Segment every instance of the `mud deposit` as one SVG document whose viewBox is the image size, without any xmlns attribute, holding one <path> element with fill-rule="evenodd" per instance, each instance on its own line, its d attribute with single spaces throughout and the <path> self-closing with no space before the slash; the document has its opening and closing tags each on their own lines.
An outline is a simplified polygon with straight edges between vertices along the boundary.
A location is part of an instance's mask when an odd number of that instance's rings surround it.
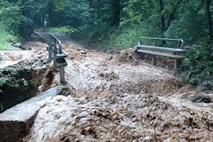
<svg viewBox="0 0 213 142">
<path fill-rule="evenodd" d="M 30 142 L 144 142 L 189 142 L 193 141 L 198 142 L 213 142 L 213 93 L 206 94 L 196 91 L 193 87 L 183 84 L 180 79 L 176 78 L 165 70 L 150 65 L 138 60 L 138 58 L 132 54 L 132 50 L 125 51 L 125 54 L 114 54 L 112 55 L 83 49 L 78 45 L 71 43 L 66 43 L 63 48 L 68 55 L 67 59 L 68 65 L 65 69 L 67 86 L 71 89 L 65 93 L 68 96 L 57 96 L 50 100 L 46 104 L 38 113 L 33 125 L 27 137 L 24 138 L 23 141 Z M 57 74 L 56 82 L 59 78 Z M 37 50 L 39 53 L 44 51 Z"/>
</svg>

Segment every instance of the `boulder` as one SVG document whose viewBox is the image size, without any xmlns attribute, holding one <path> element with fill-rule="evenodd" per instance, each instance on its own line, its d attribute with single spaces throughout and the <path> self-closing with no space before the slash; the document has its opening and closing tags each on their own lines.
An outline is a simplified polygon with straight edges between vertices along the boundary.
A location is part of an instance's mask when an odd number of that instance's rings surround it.
<svg viewBox="0 0 213 142">
<path fill-rule="evenodd" d="M 43 107 L 47 101 L 48 101 L 54 96 L 61 92 L 63 88 L 61 87 L 54 87 L 56 88 L 52 88 L 45 92 L 44 92 L 40 95 L 36 96 L 17 105 L 7 110 L 2 113 L 0 113 L 0 142 L 21 142 L 23 137 L 26 136 L 37 114 L 41 107 Z"/>
</svg>

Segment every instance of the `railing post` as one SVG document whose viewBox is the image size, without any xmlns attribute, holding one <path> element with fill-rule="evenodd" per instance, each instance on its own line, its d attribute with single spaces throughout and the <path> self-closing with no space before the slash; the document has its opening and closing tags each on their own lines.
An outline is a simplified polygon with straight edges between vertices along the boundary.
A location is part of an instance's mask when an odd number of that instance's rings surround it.
<svg viewBox="0 0 213 142">
<path fill-rule="evenodd" d="M 61 67 L 60 70 L 60 82 L 61 84 L 66 83 L 65 78 L 65 72 L 64 67 Z"/>
<path fill-rule="evenodd" d="M 62 84 L 66 82 L 65 79 L 65 71 L 64 67 L 68 64 L 67 63 L 65 59 L 67 55 L 63 53 L 62 49 L 62 45 L 60 40 L 56 37 L 54 35 L 48 34 L 51 36 L 52 40 L 51 41 L 53 42 L 49 43 L 48 42 L 48 46 L 47 49 L 49 57 L 48 58 L 48 62 L 53 60 L 53 67 L 55 71 L 58 67 L 59 68 L 60 76 L 60 83 L 62 83 Z"/>
<path fill-rule="evenodd" d="M 53 48 L 51 44 L 48 44 L 47 48 L 46 46 L 46 50 L 48 51 L 48 58 L 47 63 L 51 63 L 53 56 Z"/>
<path fill-rule="evenodd" d="M 56 51 L 57 53 L 56 45 L 54 43 L 53 50 L 53 65 L 55 70 L 57 68 L 56 61 Z"/>
<path fill-rule="evenodd" d="M 156 56 L 154 55 L 152 55 L 152 61 L 151 61 L 153 65 L 156 65 Z"/>
<path fill-rule="evenodd" d="M 57 69 L 56 56 L 56 55 L 58 52 L 57 43 L 57 39 L 53 36 L 52 36 L 54 40 L 54 69 Z"/>
</svg>

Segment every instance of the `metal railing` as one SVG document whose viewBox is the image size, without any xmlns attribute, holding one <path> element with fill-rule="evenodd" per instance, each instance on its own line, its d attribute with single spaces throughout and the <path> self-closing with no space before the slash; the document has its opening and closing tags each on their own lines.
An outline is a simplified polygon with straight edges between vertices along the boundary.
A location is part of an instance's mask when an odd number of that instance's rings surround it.
<svg viewBox="0 0 213 142">
<path fill-rule="evenodd" d="M 142 37 L 138 38 L 141 40 L 138 43 L 138 45 L 144 44 L 143 45 L 147 44 L 155 46 L 165 46 L 173 48 L 183 48 L 184 44 L 184 41 L 182 39 L 166 38 L 149 37 Z"/>
<path fill-rule="evenodd" d="M 156 56 L 160 56 L 167 57 L 175 59 L 174 71 L 175 70 L 179 67 L 179 65 L 181 60 L 185 58 L 185 55 L 186 49 L 183 48 L 184 42 L 182 39 L 163 38 L 152 37 L 141 37 L 139 43 L 138 41 L 138 45 L 136 47 L 138 52 L 145 54 L 148 54 L 152 56 L 152 64 L 155 65 L 156 63 Z"/>
<path fill-rule="evenodd" d="M 47 34 L 52 38 L 51 42 L 47 43 L 48 45 L 47 50 L 49 55 L 48 56 L 48 61 L 46 62 L 50 63 L 53 59 L 53 63 L 54 69 L 55 69 L 59 68 L 60 72 L 60 83 L 64 83 L 66 82 L 65 79 L 65 72 L 64 67 L 67 66 L 67 63 L 65 59 L 67 56 L 62 50 L 62 45 L 60 40 L 55 36 L 51 34 Z"/>
</svg>

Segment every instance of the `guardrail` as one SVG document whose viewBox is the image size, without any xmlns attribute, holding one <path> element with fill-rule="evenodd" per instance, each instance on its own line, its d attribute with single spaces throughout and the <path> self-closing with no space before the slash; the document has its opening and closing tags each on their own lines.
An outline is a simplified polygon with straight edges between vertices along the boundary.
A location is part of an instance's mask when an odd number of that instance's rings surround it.
<svg viewBox="0 0 213 142">
<path fill-rule="evenodd" d="M 182 39 L 166 38 L 149 37 L 148 37 L 140 37 L 139 40 L 141 40 L 137 43 L 140 45 L 141 43 L 142 45 L 145 44 L 149 44 L 149 45 L 151 44 L 146 42 L 152 42 L 152 45 L 155 46 L 165 46 L 165 44 L 169 44 L 170 45 L 166 45 L 171 48 L 173 47 L 174 48 L 183 48 L 184 44 L 184 41 Z M 173 41 L 173 45 L 172 43 Z M 171 43 L 168 43 L 169 42 Z M 174 45 L 175 44 L 177 45 Z"/>
<path fill-rule="evenodd" d="M 50 63 L 53 59 L 53 63 L 54 69 L 55 69 L 59 68 L 60 70 L 60 83 L 64 83 L 66 82 L 65 79 L 65 74 L 64 67 L 67 66 L 67 63 L 65 59 L 67 56 L 62 50 L 62 45 L 60 40 L 55 36 L 51 34 L 47 34 L 53 39 L 49 41 L 52 41 L 47 43 L 48 45 L 46 49 L 47 49 L 49 55 L 48 56 L 48 61 L 46 62 Z"/>
<path fill-rule="evenodd" d="M 181 60 L 185 58 L 185 55 L 186 49 L 183 49 L 184 41 L 181 39 L 162 38 L 150 37 L 142 37 L 138 43 L 137 47 L 136 45 L 137 52 L 143 53 L 144 54 L 148 54 L 152 56 L 152 64 L 155 65 L 156 65 L 156 56 L 161 56 L 175 59 L 175 61 L 174 70 L 175 70 L 179 67 Z"/>
</svg>

